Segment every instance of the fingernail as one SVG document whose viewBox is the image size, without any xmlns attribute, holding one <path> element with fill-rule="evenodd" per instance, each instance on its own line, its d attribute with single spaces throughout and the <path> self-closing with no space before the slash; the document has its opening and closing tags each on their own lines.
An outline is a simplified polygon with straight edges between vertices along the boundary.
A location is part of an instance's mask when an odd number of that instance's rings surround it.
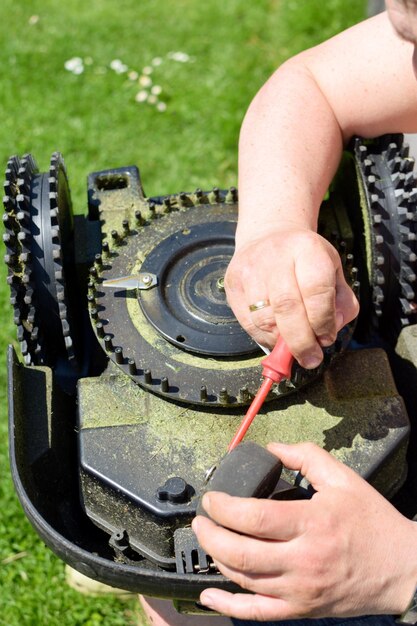
<svg viewBox="0 0 417 626">
<path fill-rule="evenodd" d="M 200 602 L 207 607 L 212 609 L 214 606 L 214 600 L 210 594 L 208 593 L 203 592 L 200 596 Z"/>
<path fill-rule="evenodd" d="M 321 362 L 321 358 L 319 358 L 315 356 L 310 356 L 302 360 L 302 366 L 306 369 L 313 369 L 319 366 Z"/>
<path fill-rule="evenodd" d="M 199 523 L 197 519 L 198 518 L 194 518 L 191 525 L 194 532 L 196 534 L 198 533 Z"/>
<path fill-rule="evenodd" d="M 331 345 L 334 343 L 334 339 L 332 337 L 328 336 L 319 336 L 318 339 L 321 346 L 326 347 Z"/>
<path fill-rule="evenodd" d="M 341 311 L 337 311 L 336 314 L 336 326 L 339 331 L 343 326 L 344 324 L 344 317 L 342 312 Z"/>
<path fill-rule="evenodd" d="M 210 509 L 210 497 L 208 494 L 204 494 L 202 501 L 202 505 L 206 512 L 209 513 Z"/>
</svg>

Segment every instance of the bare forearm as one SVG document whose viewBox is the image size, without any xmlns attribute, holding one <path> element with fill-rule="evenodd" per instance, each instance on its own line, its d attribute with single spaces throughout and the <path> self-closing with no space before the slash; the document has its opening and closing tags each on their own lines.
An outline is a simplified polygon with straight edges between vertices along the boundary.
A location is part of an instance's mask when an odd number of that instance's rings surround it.
<svg viewBox="0 0 417 626">
<path fill-rule="evenodd" d="M 237 240 L 238 245 L 245 240 L 286 222 L 315 230 L 320 204 L 339 162 L 343 145 L 354 134 L 371 137 L 390 132 L 417 132 L 417 88 L 411 62 L 413 46 L 399 39 L 384 14 L 356 26 L 315 48 L 306 51 L 281 66 L 263 87 L 252 102 L 242 126 L 239 150 L 240 213 Z"/>
<path fill-rule="evenodd" d="M 322 199 L 339 163 L 343 144 L 342 132 L 332 110 L 311 74 L 300 64 L 290 61 L 277 72 L 256 96 L 249 109 L 242 126 L 239 150 L 239 179 L 240 199 L 237 241 L 246 239 L 255 233 L 259 235 L 276 225 L 287 223 L 303 228 L 315 230 L 318 212 Z"/>
</svg>

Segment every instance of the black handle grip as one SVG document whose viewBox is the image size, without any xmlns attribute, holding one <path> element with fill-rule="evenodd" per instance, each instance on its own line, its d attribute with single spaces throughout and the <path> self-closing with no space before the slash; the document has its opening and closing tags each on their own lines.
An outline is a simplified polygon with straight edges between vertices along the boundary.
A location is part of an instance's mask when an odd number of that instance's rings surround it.
<svg viewBox="0 0 417 626">
<path fill-rule="evenodd" d="M 201 495 L 207 491 L 220 491 L 235 496 L 265 498 L 271 495 L 279 480 L 282 470 L 282 463 L 277 457 L 261 446 L 253 442 L 249 441 L 240 444 L 222 459 L 208 482 L 204 491 Z M 209 516 L 201 505 L 201 496 L 197 507 L 197 515 Z"/>
</svg>

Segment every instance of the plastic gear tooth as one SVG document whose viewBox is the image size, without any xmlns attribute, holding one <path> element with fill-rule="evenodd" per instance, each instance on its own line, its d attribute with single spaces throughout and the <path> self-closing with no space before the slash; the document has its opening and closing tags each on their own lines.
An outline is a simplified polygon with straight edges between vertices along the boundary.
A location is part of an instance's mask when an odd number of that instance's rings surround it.
<svg viewBox="0 0 417 626">
<path fill-rule="evenodd" d="M 17 180 L 20 167 L 20 160 L 18 156 L 14 155 L 9 158 L 6 166 L 5 175 L 5 180 L 4 187 L 7 188 L 14 185 Z"/>
<path fill-rule="evenodd" d="M 360 140 L 359 138 L 356 142 L 357 150 L 358 150 L 358 154 L 360 161 L 364 161 L 368 153 L 367 147 L 360 142 Z"/>
<path fill-rule="evenodd" d="M 377 286 L 379 287 L 375 287 L 373 291 L 373 298 L 374 302 L 378 304 L 382 304 L 384 300 L 384 295 L 382 290 L 381 287 Z"/>
<path fill-rule="evenodd" d="M 380 270 L 376 270 L 375 275 L 375 280 L 376 284 L 380 286 L 385 284 L 385 278 L 383 274 Z"/>
<path fill-rule="evenodd" d="M 405 174 L 405 188 L 408 192 L 414 188 L 416 184 L 416 182 L 413 171 L 410 171 Z"/>
<path fill-rule="evenodd" d="M 408 316 L 408 315 L 412 315 L 416 313 L 416 310 L 412 303 L 407 300 L 401 297 L 400 301 L 402 308 L 403 312 Z"/>
<path fill-rule="evenodd" d="M 116 363 L 120 365 L 124 363 L 124 358 L 123 351 L 122 347 L 118 346 L 119 347 L 116 347 L 114 351 Z"/>
<path fill-rule="evenodd" d="M 178 195 L 178 202 L 180 207 L 182 208 L 186 208 L 192 206 L 193 206 L 193 204 L 192 200 L 188 194 L 184 192 L 180 192 Z"/>
<path fill-rule="evenodd" d="M 212 202 L 215 203 L 219 203 L 222 201 L 221 194 L 219 188 L 215 187 L 212 190 Z"/>
<path fill-rule="evenodd" d="M 413 288 L 409 285 L 409 283 L 404 281 L 400 281 L 400 286 L 401 284 L 402 291 L 405 296 L 406 299 L 410 301 L 414 300 L 415 296 L 415 292 Z"/>
<path fill-rule="evenodd" d="M 415 241 L 417 237 L 416 233 L 412 232 L 409 227 L 405 226 L 400 228 L 400 232 L 401 238 L 403 242 L 410 242 Z"/>
<path fill-rule="evenodd" d="M 31 306 L 27 315 L 27 322 L 32 326 L 35 324 L 36 312 L 34 307 L 32 306 Z"/>
<path fill-rule="evenodd" d="M 400 150 L 401 157 L 406 160 L 409 156 L 409 144 L 405 142 L 403 142 L 403 143 Z"/>
<path fill-rule="evenodd" d="M 390 169 L 393 174 L 399 172 L 401 169 L 402 164 L 402 160 L 401 158 L 397 156 L 390 162 Z"/>
<path fill-rule="evenodd" d="M 20 345 L 22 354 L 24 357 L 28 355 L 29 349 L 28 351 L 28 346 L 26 340 L 22 340 L 21 342 L 20 340 Z"/>
<path fill-rule="evenodd" d="M 387 160 L 390 161 L 394 159 L 398 151 L 398 147 L 396 142 L 391 142 L 388 146 L 386 150 L 386 155 L 385 155 Z"/>
<path fill-rule="evenodd" d="M 148 209 L 148 216 L 150 220 L 153 220 L 157 218 L 156 205 L 154 202 L 149 202 Z"/>
<path fill-rule="evenodd" d="M 370 174 L 372 166 L 372 162 L 370 159 L 366 158 L 363 162 L 363 165 L 365 176 L 367 176 Z"/>
<path fill-rule="evenodd" d="M 171 202 L 169 198 L 164 198 L 163 201 L 163 209 L 164 213 L 170 213 L 172 209 L 172 207 Z"/>
<path fill-rule="evenodd" d="M 401 275 L 407 282 L 411 283 L 415 282 L 417 277 L 415 272 L 412 268 L 408 266 L 404 266 L 401 271 Z"/>
<path fill-rule="evenodd" d="M 28 288 L 27 288 L 24 296 L 24 300 L 25 304 L 29 305 L 32 304 L 33 294 L 33 290 L 32 286 L 28 286 Z"/>
<path fill-rule="evenodd" d="M 3 195 L 3 205 L 5 210 L 7 214 L 14 212 L 15 210 L 16 203 L 15 202 L 15 198 L 13 198 L 9 195 L 5 195 L 4 197 Z"/>
<path fill-rule="evenodd" d="M 228 192 L 226 198 L 226 202 L 235 203 L 237 203 L 238 199 L 238 192 L 236 187 L 231 187 Z"/>
<path fill-rule="evenodd" d="M 367 178 L 367 186 L 369 191 L 373 194 L 376 188 L 376 179 L 375 175 L 368 175 Z M 378 196 L 376 196 L 376 200 L 373 201 L 377 202 L 379 200 Z"/>
<path fill-rule="evenodd" d="M 219 402 L 222 404 L 229 404 L 230 402 L 230 398 L 227 390 L 224 386 L 220 391 L 218 395 L 219 399 Z"/>
<path fill-rule="evenodd" d="M 56 191 L 51 191 L 49 194 L 50 211 L 51 219 L 52 221 L 52 218 L 53 214 L 57 215 L 58 199 L 58 195 Z M 52 183 L 56 189 L 56 184 L 57 184 L 55 179 L 50 177 L 48 180 L 51 187 Z"/>
<path fill-rule="evenodd" d="M 29 213 L 30 209 L 30 198 L 29 196 L 25 194 L 19 193 L 16 197 L 16 206 L 18 211 L 25 213 Z"/>
<path fill-rule="evenodd" d="M 408 196 L 408 200 L 409 204 L 411 204 L 415 205 L 417 202 L 417 188 L 415 187 L 409 192 Z"/>
<path fill-rule="evenodd" d="M 391 177 L 394 188 L 394 189 L 399 190 L 403 189 L 405 185 L 406 175 L 400 172 L 395 174 Z"/>
<path fill-rule="evenodd" d="M 140 210 L 136 210 L 138 211 L 135 211 L 135 225 L 139 227 L 144 225 L 145 223 L 145 219 L 144 219 Z M 104 255 L 108 254 L 108 242 L 103 242 L 102 249 Z M 105 248 L 105 244 L 107 248 L 106 250 Z"/>
<path fill-rule="evenodd" d="M 4 256 L 4 261 L 5 263 L 8 267 L 10 269 L 15 266 L 18 259 L 18 257 L 17 255 L 12 253 L 13 254 L 6 253 Z"/>
<path fill-rule="evenodd" d="M 410 157 L 406 157 L 408 158 L 403 159 L 401 163 L 401 172 L 402 172 L 406 174 L 412 172 L 414 168 L 415 163 L 414 158 Z"/>
</svg>

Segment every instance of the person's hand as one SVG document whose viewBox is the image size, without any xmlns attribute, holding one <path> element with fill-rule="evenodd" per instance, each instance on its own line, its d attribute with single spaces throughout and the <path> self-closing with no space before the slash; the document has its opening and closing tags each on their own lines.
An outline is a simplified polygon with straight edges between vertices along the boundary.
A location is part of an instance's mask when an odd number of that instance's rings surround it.
<svg viewBox="0 0 417 626">
<path fill-rule="evenodd" d="M 309 617 L 349 616 L 366 614 L 401 613 L 407 608 L 417 582 L 417 525 L 404 517 L 374 489 L 353 471 L 313 444 L 284 445 L 271 443 L 268 448 L 280 458 L 286 467 L 300 471 L 311 483 L 316 491 L 311 500 L 281 501 L 239 498 L 216 492 L 208 492 L 203 499 L 203 504 L 213 521 L 199 515 L 193 522 L 193 528 L 202 547 L 213 558 L 221 573 L 251 593 L 231 593 L 218 589 L 205 589 L 199 598 L 203 604 L 223 614 L 237 618 L 265 621 Z"/>
<path fill-rule="evenodd" d="M 241 325 L 259 344 L 272 348 L 280 333 L 294 357 L 303 367 L 312 368 L 319 366 L 323 356 L 321 347 L 329 346 L 335 341 L 338 330 L 357 316 L 359 306 L 355 296 L 345 280 L 339 254 L 329 242 L 312 230 L 290 227 L 276 227 L 253 239 L 246 240 L 237 246 L 225 276 L 225 285 L 228 302 Z M 253 312 L 249 306 L 263 301 L 268 305 Z"/>
</svg>

